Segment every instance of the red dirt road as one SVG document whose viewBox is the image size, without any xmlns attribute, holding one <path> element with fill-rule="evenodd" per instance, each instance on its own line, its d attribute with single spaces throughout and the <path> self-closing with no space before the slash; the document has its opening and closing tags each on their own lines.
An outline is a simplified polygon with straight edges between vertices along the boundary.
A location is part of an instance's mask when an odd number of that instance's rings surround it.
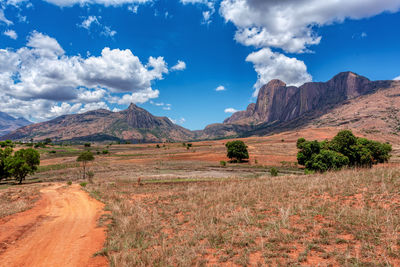
<svg viewBox="0 0 400 267">
<path fill-rule="evenodd" d="M 102 249 L 105 239 L 105 232 L 104 228 L 97 227 L 97 222 L 103 211 L 103 204 L 89 197 L 87 193 L 81 190 L 78 185 L 68 186 L 56 185 L 41 190 L 42 197 L 32 209 L 5 218 L 0 220 L 0 266 L 96 266 L 108 266 L 107 260 L 103 257 L 93 257 L 93 254 Z"/>
</svg>

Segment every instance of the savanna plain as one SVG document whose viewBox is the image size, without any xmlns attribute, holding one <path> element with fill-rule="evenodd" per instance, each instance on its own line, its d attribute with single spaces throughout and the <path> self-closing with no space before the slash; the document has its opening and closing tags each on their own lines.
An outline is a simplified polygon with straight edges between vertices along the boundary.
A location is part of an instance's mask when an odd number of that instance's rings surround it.
<svg viewBox="0 0 400 267">
<path fill-rule="evenodd" d="M 179 143 L 141 144 L 91 144 L 90 148 L 79 145 L 49 145 L 40 149 L 41 164 L 37 173 L 18 185 L 12 180 L 1 181 L 0 186 L 0 266 L 21 266 L 27 262 L 34 262 L 36 255 L 42 253 L 42 258 L 55 256 L 76 266 L 308 266 L 400 266 L 400 147 L 397 140 L 390 140 L 393 145 L 392 157 L 389 162 L 369 169 L 349 169 L 321 174 L 306 174 L 296 163 L 296 140 L 301 137 L 311 140 L 331 139 L 338 131 L 334 129 L 309 129 L 300 131 L 287 132 L 265 137 L 254 137 L 242 139 L 248 147 L 250 158 L 246 163 L 229 163 L 226 155 L 225 140 Z M 95 155 L 95 160 L 87 164 L 94 175 L 92 183 L 82 179 L 82 167 L 76 160 L 81 152 L 90 149 Z M 68 241 L 74 235 L 81 237 L 79 242 L 71 241 L 67 251 L 56 250 L 58 243 L 50 244 L 53 255 L 44 255 L 48 250 L 39 241 L 47 235 L 52 235 L 51 239 Z M 364 133 L 369 139 L 384 140 L 382 136 L 369 136 Z M 278 171 L 277 177 L 270 174 L 271 167 Z M 53 264 L 60 264 L 54 259 Z"/>
</svg>

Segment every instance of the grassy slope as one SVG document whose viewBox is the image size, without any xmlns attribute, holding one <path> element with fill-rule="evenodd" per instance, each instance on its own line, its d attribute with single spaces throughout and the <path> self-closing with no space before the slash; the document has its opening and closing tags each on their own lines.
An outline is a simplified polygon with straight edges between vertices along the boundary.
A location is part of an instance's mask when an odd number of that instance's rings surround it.
<svg viewBox="0 0 400 267">
<path fill-rule="evenodd" d="M 178 266 L 223 264 L 252 265 L 276 264 L 311 265 L 321 264 L 362 265 L 391 265 L 395 266 L 400 264 L 400 238 L 399 234 L 400 222 L 399 197 L 400 173 L 398 168 L 389 167 L 366 170 L 351 170 L 321 175 L 303 176 L 285 176 L 264 178 L 242 181 L 207 182 L 197 183 L 146 184 L 141 186 L 127 180 L 122 180 L 92 185 L 88 188 L 93 195 L 104 201 L 111 212 L 113 222 L 109 228 L 108 238 L 103 253 L 109 257 L 112 266 L 159 266 L 178 265 Z"/>
</svg>

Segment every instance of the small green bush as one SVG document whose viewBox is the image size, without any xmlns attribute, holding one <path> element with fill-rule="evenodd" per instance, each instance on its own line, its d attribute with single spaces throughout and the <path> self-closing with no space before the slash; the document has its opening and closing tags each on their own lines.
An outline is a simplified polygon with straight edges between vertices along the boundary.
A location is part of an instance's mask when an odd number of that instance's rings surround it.
<svg viewBox="0 0 400 267">
<path fill-rule="evenodd" d="M 109 151 L 105 149 L 105 150 L 102 151 L 102 154 L 109 154 Z"/>
<path fill-rule="evenodd" d="M 67 184 L 67 185 L 71 186 L 69 185 L 72 185 L 72 181 L 68 181 Z"/>
<path fill-rule="evenodd" d="M 278 170 L 277 169 L 273 167 L 273 168 L 270 169 L 270 172 L 271 176 L 278 176 Z"/>
<path fill-rule="evenodd" d="M 81 187 L 86 187 L 88 183 L 87 182 L 83 182 L 81 183 L 80 184 Z"/>
<path fill-rule="evenodd" d="M 220 166 L 225 167 L 226 165 L 226 161 L 220 161 Z"/>
</svg>

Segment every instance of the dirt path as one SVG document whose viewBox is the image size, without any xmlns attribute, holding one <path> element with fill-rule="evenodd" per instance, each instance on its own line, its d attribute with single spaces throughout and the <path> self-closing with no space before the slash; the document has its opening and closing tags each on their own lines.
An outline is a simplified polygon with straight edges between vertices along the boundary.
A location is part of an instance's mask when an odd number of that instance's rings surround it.
<svg viewBox="0 0 400 267">
<path fill-rule="evenodd" d="M 83 266 L 107 266 L 107 260 L 103 257 L 91 257 L 104 246 L 105 235 L 104 228 L 97 227 L 97 221 L 103 211 L 103 204 L 91 198 L 76 185 L 69 186 L 57 185 L 41 189 L 42 197 L 32 209 L 0 220 L 0 266 Z"/>
</svg>

